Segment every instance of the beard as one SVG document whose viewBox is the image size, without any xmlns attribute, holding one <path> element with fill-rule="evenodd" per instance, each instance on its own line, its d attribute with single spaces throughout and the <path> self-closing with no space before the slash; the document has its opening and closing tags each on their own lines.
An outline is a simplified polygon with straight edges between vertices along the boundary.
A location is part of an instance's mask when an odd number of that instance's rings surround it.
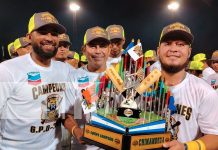
<svg viewBox="0 0 218 150">
<path fill-rule="evenodd" d="M 188 58 L 185 63 L 178 65 L 172 65 L 164 64 L 160 58 L 159 61 L 160 61 L 162 70 L 163 70 L 168 73 L 177 73 L 184 69 L 185 69 L 189 62 Z"/>
<path fill-rule="evenodd" d="M 50 52 L 44 52 L 42 48 L 43 47 L 38 46 L 38 45 L 34 43 L 32 44 L 33 50 L 38 56 L 39 56 L 44 59 L 50 59 L 55 56 L 58 50 L 58 47 L 53 47 L 55 48 L 54 51 Z"/>
</svg>

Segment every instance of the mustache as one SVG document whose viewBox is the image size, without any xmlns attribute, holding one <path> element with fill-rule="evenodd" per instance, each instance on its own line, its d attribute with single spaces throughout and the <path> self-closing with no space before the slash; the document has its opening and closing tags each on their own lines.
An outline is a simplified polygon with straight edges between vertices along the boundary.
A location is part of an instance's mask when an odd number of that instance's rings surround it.
<svg viewBox="0 0 218 150">
<path fill-rule="evenodd" d="M 51 45 L 56 47 L 58 44 L 55 42 L 48 40 L 43 40 L 45 41 L 41 41 L 40 44 L 45 45 Z"/>
</svg>

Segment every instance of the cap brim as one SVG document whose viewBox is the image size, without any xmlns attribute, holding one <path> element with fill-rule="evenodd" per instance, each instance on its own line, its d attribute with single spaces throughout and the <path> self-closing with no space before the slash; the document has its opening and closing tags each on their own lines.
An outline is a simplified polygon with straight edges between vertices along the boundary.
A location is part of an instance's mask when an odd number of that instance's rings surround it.
<svg viewBox="0 0 218 150">
<path fill-rule="evenodd" d="M 61 42 L 66 43 L 68 43 L 71 47 L 72 43 L 68 41 L 64 41 L 60 40 L 59 43 Z"/>
<path fill-rule="evenodd" d="M 124 41 L 125 38 L 121 36 L 110 36 L 110 40 L 117 39 L 123 39 Z"/>
<path fill-rule="evenodd" d="M 43 27 L 48 27 L 52 28 L 59 34 L 61 34 L 66 33 L 66 29 L 63 25 L 54 23 L 48 23 L 50 24 L 46 24 L 42 26 L 41 25 L 38 29 L 34 29 L 37 30 Z"/>
<path fill-rule="evenodd" d="M 167 33 L 160 39 L 160 43 L 168 40 L 182 40 L 190 44 L 192 44 L 193 40 L 194 40 L 194 36 L 193 35 L 181 30 L 173 30 L 175 31 L 171 31 Z"/>
<path fill-rule="evenodd" d="M 99 41 L 107 43 L 105 44 L 110 44 L 110 41 L 107 39 L 103 37 L 99 37 L 95 38 L 91 40 L 88 42 L 86 43 L 88 44 L 92 42 Z"/>
<path fill-rule="evenodd" d="M 210 58 L 212 59 L 208 59 L 208 61 L 218 61 L 218 58 Z"/>
</svg>

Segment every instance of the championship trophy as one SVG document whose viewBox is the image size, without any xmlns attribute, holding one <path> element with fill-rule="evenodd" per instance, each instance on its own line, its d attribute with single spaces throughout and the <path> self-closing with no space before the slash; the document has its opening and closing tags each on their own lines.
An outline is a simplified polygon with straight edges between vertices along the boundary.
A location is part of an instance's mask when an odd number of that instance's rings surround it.
<svg viewBox="0 0 218 150">
<path fill-rule="evenodd" d="M 106 70 L 106 74 L 104 78 L 97 87 L 96 90 L 99 96 L 96 102 L 97 111 L 91 113 L 90 122 L 84 126 L 84 135 L 82 139 L 86 142 L 107 149 L 120 149 L 124 150 L 147 149 L 162 149 L 163 143 L 177 138 L 176 133 L 178 129 L 179 122 L 175 122 L 170 116 L 176 111 L 174 104 L 174 100 L 170 93 L 169 89 L 164 85 L 164 81 L 161 77 L 161 72 L 157 69 L 150 71 L 149 66 L 144 60 L 140 41 L 138 44 L 129 48 L 127 52 L 122 55 L 121 60 L 118 67 L 113 65 Z"/>
</svg>

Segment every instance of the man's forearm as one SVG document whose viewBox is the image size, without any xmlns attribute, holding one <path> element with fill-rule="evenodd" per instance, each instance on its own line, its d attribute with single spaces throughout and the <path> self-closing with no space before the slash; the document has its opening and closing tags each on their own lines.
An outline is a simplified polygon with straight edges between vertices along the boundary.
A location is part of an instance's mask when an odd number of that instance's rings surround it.
<svg viewBox="0 0 218 150">
<path fill-rule="evenodd" d="M 218 135 L 206 135 L 198 139 L 201 140 L 203 141 L 205 145 L 207 150 L 218 150 Z"/>
<path fill-rule="evenodd" d="M 80 144 L 84 144 L 84 143 L 81 139 L 81 138 L 83 135 L 83 131 L 78 125 L 76 121 L 73 117 L 72 115 L 68 114 L 64 115 L 67 117 L 64 119 L 62 119 L 64 127 L 75 137 L 76 137 L 76 138 Z"/>
<path fill-rule="evenodd" d="M 68 114 L 66 114 L 66 118 L 63 120 L 63 124 L 64 126 L 69 132 L 73 134 L 72 132 L 72 128 L 74 127 L 78 127 L 78 125 L 76 121 L 73 117 L 72 115 Z"/>
</svg>

